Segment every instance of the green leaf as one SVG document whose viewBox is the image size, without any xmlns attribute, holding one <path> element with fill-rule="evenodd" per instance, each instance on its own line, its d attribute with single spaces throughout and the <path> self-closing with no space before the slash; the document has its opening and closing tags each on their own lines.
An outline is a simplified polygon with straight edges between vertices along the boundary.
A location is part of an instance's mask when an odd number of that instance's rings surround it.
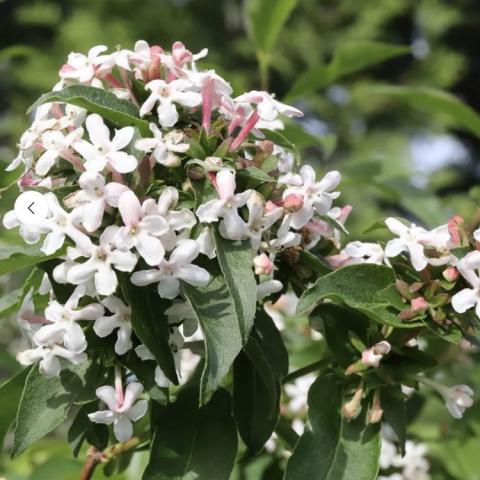
<svg viewBox="0 0 480 480">
<path fill-rule="evenodd" d="M 297 310 L 298 314 L 306 314 L 312 310 L 321 303 L 323 299 L 328 298 L 343 302 L 352 308 L 359 311 L 372 320 L 379 323 L 399 328 L 413 328 L 422 324 L 418 321 L 404 322 L 398 318 L 396 310 L 378 294 L 396 282 L 393 270 L 385 266 L 370 264 L 360 264 L 343 267 L 319 278 L 314 286 L 304 292 L 300 299 Z"/>
<path fill-rule="evenodd" d="M 58 91 L 45 93 L 33 104 L 29 108 L 27 113 L 31 113 L 39 106 L 46 103 L 55 102 L 61 102 L 77 106 L 85 109 L 91 113 L 97 113 L 110 122 L 119 127 L 129 126 L 133 126 L 137 127 L 142 135 L 147 136 L 151 136 L 148 122 L 139 118 L 139 110 L 137 106 L 131 102 L 126 100 L 120 99 L 113 93 L 105 90 L 89 86 L 79 85 L 73 85 Z"/>
<path fill-rule="evenodd" d="M 244 178 L 248 179 L 257 180 L 256 184 L 261 183 L 275 182 L 275 179 L 269 175 L 264 171 L 254 166 L 251 166 L 237 171 L 237 175 Z"/>
<path fill-rule="evenodd" d="M 63 248 L 51 255 L 45 255 L 38 247 L 29 245 L 17 246 L 0 248 L 0 276 L 26 267 L 30 267 L 51 259 L 57 258 L 65 254 L 66 248 Z"/>
<path fill-rule="evenodd" d="M 150 351 L 154 356 L 158 364 L 165 374 L 173 383 L 178 384 L 178 380 L 173 357 L 169 344 L 169 336 L 170 334 L 167 317 L 163 313 L 169 304 L 159 296 L 155 286 L 139 287 L 133 285 L 130 281 L 129 275 L 121 275 L 121 288 L 127 302 L 131 309 L 131 321 L 134 332 L 142 342 Z"/>
<path fill-rule="evenodd" d="M 234 389 L 233 398 L 234 416 L 241 436 L 248 448 L 247 455 L 253 455 L 260 451 L 273 432 L 278 421 L 280 410 L 281 381 L 288 372 L 288 354 L 282 340 L 281 336 L 272 320 L 267 315 L 260 315 L 256 320 L 250 339 L 245 348 L 245 352 L 241 352 L 234 363 Z"/>
<path fill-rule="evenodd" d="M 333 375 L 327 375 L 316 380 L 310 389 L 308 397 L 310 427 L 304 433 L 297 444 L 287 464 L 285 480 L 303 480 L 307 479 L 324 480 L 376 480 L 379 469 L 380 439 L 378 425 L 371 425 L 365 426 L 365 415 L 361 415 L 356 420 L 348 422 L 340 413 L 342 404 L 346 401 L 341 388 Z"/>
<path fill-rule="evenodd" d="M 275 47 L 280 33 L 284 25 L 298 2 L 298 0 L 248 0 L 246 6 L 247 10 L 248 30 L 251 37 L 257 49 L 266 54 L 271 53 Z"/>
<path fill-rule="evenodd" d="M 218 261 L 223 274 L 225 278 L 226 284 L 232 298 L 242 338 L 244 345 L 248 340 L 249 334 L 254 322 L 256 306 L 257 289 L 252 267 L 253 263 L 253 258 L 250 240 L 238 241 L 226 240 L 222 238 L 216 229 L 213 232 Z"/>
<path fill-rule="evenodd" d="M 213 279 L 206 288 L 197 288 L 184 283 L 183 290 L 185 296 L 191 305 L 201 326 L 205 340 L 205 364 L 201 379 L 200 392 L 200 405 L 205 405 L 219 386 L 242 347 L 242 338 L 237 317 L 232 299 L 224 279 L 220 276 Z"/>
<path fill-rule="evenodd" d="M 287 99 L 291 99 L 312 92 L 319 88 L 325 87 L 345 76 L 362 70 L 366 68 L 398 56 L 409 54 L 410 48 L 405 46 L 400 46 L 377 42 L 356 42 L 342 45 L 335 51 L 332 61 L 327 65 L 318 65 L 313 67 L 300 75 L 287 95 Z"/>
<path fill-rule="evenodd" d="M 149 463 L 143 475 L 143 480 L 228 480 L 233 467 L 237 449 L 237 433 L 231 414 L 230 395 L 225 389 L 218 390 L 207 404 L 199 409 L 197 404 L 198 390 L 193 388 L 188 388 L 181 391 L 175 402 L 164 407 L 157 405 L 152 405 L 153 413 L 152 421 L 156 427 Z"/>
<path fill-rule="evenodd" d="M 26 368 L 8 380 L 0 386 L 0 403 L 1 407 L 0 412 L 0 451 L 5 436 L 9 428 L 16 417 L 18 406 L 30 368 Z"/>
<path fill-rule="evenodd" d="M 22 295 L 23 289 L 16 289 L 6 294 L 0 298 L 0 316 L 5 316 L 10 314 L 15 311 L 19 301 Z"/>
<path fill-rule="evenodd" d="M 401 86 L 381 85 L 379 86 L 371 86 L 368 90 L 368 95 L 380 95 L 407 103 L 415 108 L 426 110 L 429 113 L 439 113 L 443 114 L 460 127 L 460 125 L 480 138 L 480 115 L 469 106 L 456 97 L 449 93 L 429 87 L 415 87 Z"/>
<path fill-rule="evenodd" d="M 342 368 L 346 368 L 359 358 L 359 353 L 352 344 L 350 336 L 350 332 L 354 332 L 362 341 L 365 341 L 365 333 L 368 327 L 368 320 L 365 316 L 358 312 L 342 305 L 338 305 L 331 303 L 324 303 L 315 308 L 309 318 L 311 327 L 315 330 L 323 333 L 332 356 Z"/>
<path fill-rule="evenodd" d="M 85 440 L 91 445 L 95 446 L 99 450 L 103 451 L 107 447 L 109 436 L 108 427 L 103 424 L 99 424 L 89 421 L 88 414 L 98 410 L 98 401 L 95 401 L 82 406 L 77 413 L 68 431 L 67 438 L 75 457 L 77 457 Z"/>
<path fill-rule="evenodd" d="M 389 387 L 381 390 L 381 403 L 383 411 L 383 418 L 390 426 L 394 432 L 398 440 L 402 454 L 405 455 L 406 429 L 407 423 L 405 399 L 399 387 Z"/>
<path fill-rule="evenodd" d="M 59 377 L 48 378 L 40 372 L 38 366 L 34 366 L 29 372 L 18 408 L 16 427 L 14 433 L 12 457 L 17 456 L 38 440 L 42 438 L 53 430 L 65 420 L 73 402 L 79 401 L 84 402 L 91 401 L 95 398 L 94 391 L 98 384 L 97 379 L 91 379 L 92 374 L 95 370 L 91 364 L 86 363 L 76 366 L 71 366 L 67 369 L 62 370 Z"/>
</svg>

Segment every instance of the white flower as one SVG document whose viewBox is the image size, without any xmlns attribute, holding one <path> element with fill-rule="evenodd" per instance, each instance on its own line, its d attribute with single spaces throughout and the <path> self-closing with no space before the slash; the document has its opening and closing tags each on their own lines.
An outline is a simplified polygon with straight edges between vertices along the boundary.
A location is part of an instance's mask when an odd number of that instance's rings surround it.
<svg viewBox="0 0 480 480">
<path fill-rule="evenodd" d="M 189 144 L 184 142 L 184 136 L 183 132 L 176 130 L 170 131 L 164 136 L 156 124 L 152 123 L 150 125 L 150 129 L 155 136 L 152 138 L 142 138 L 136 141 L 135 146 L 138 150 L 150 153 L 151 152 L 157 163 L 161 164 L 167 167 L 176 167 L 180 165 L 180 159 L 177 153 L 185 153 L 190 148 Z"/>
<path fill-rule="evenodd" d="M 81 364 L 87 360 L 87 355 L 84 353 L 79 353 L 73 352 L 57 344 L 49 346 L 39 346 L 33 349 L 26 350 L 21 352 L 16 356 L 19 363 L 25 366 L 31 365 L 39 361 L 39 366 L 40 372 L 49 377 L 54 377 L 59 375 L 61 369 L 61 365 L 58 357 L 63 358 L 74 364 Z"/>
<path fill-rule="evenodd" d="M 68 56 L 67 64 L 63 65 L 59 73 L 60 77 L 67 80 L 75 80 L 81 83 L 88 84 L 92 83 L 95 77 L 96 65 L 99 55 L 103 52 L 107 50 L 107 46 L 102 45 L 91 48 L 86 57 L 84 54 L 71 52 Z"/>
<path fill-rule="evenodd" d="M 81 264 L 77 264 L 68 269 L 67 274 L 67 282 L 77 285 L 83 284 L 93 279 L 95 283 L 95 287 L 98 294 L 107 296 L 114 293 L 118 284 L 118 280 L 113 267 L 120 271 L 127 272 L 132 272 L 137 262 L 137 256 L 130 251 L 117 248 L 115 241 L 118 231 L 118 227 L 114 226 L 110 226 L 105 229 L 100 238 L 100 244 L 97 246 L 92 244 L 89 252 L 81 255 L 90 257 L 87 261 Z"/>
<path fill-rule="evenodd" d="M 454 295 L 451 300 L 452 306 L 455 311 L 459 313 L 464 313 L 469 309 L 475 307 L 476 314 L 480 319 L 480 278 L 477 273 L 480 266 L 480 251 L 474 250 L 457 262 L 457 269 L 473 288 L 465 288 Z"/>
<path fill-rule="evenodd" d="M 292 220 L 291 215 L 286 215 L 283 220 L 277 232 L 277 238 L 273 239 L 268 242 L 268 249 L 275 253 L 282 249 L 296 246 L 300 244 L 301 240 L 301 236 L 298 234 L 290 230 Z"/>
<path fill-rule="evenodd" d="M 220 224 L 220 232 L 223 237 L 232 240 L 238 240 L 247 238 L 246 225 L 238 213 L 238 209 L 245 205 L 253 190 L 248 190 L 241 193 L 235 194 L 236 183 L 235 182 L 235 173 L 228 169 L 224 168 L 219 171 L 216 176 L 216 188 L 220 199 L 214 199 L 207 202 L 199 207 L 196 212 L 199 219 L 202 223 L 210 223 L 218 221 L 219 217 L 223 219 Z"/>
<path fill-rule="evenodd" d="M 267 210 L 265 210 L 265 201 L 261 195 L 254 190 L 247 201 L 247 206 L 249 213 L 248 221 L 245 226 L 247 235 L 249 236 L 254 251 L 258 250 L 261 242 L 263 233 L 271 228 L 274 223 L 283 215 L 283 208 L 278 207 Z"/>
<path fill-rule="evenodd" d="M 184 337 L 192 337 L 198 330 L 198 321 L 194 311 L 190 304 L 188 302 L 176 299 L 170 307 L 166 309 L 164 313 L 167 315 L 169 325 L 177 326 L 177 327 L 181 325 L 182 331 Z"/>
<path fill-rule="evenodd" d="M 210 275 L 206 270 L 190 263 L 199 255 L 199 245 L 193 240 L 184 240 L 179 242 L 177 247 L 173 250 L 168 261 L 163 259 L 157 269 L 145 270 L 136 272 L 131 276 L 131 281 L 134 285 L 143 286 L 158 282 L 158 293 L 163 298 L 173 299 L 178 296 L 180 288 L 180 280 L 193 286 L 202 287 L 206 286 L 210 280 Z"/>
<path fill-rule="evenodd" d="M 466 409 L 472 407 L 474 402 L 473 400 L 474 392 L 468 385 L 461 384 L 448 387 L 424 376 L 418 376 L 416 377 L 419 382 L 431 387 L 437 391 L 441 395 L 450 414 L 456 419 L 462 418 Z"/>
<path fill-rule="evenodd" d="M 363 351 L 362 356 L 361 362 L 367 366 L 378 367 L 380 363 L 384 356 L 388 354 L 391 350 L 391 344 L 387 341 L 381 341 L 376 344 L 370 348 Z"/>
<path fill-rule="evenodd" d="M 450 239 L 450 235 L 445 227 L 439 227 L 431 231 L 426 230 L 413 224 L 409 228 L 398 220 L 392 217 L 385 219 L 385 222 L 390 231 L 399 237 L 388 242 L 385 248 L 385 257 L 395 257 L 405 250 L 409 253 L 411 262 L 416 271 L 420 271 L 427 267 L 429 261 L 424 250 L 426 246 L 434 248 L 438 250 L 444 250 L 447 246 Z"/>
<path fill-rule="evenodd" d="M 339 183 L 341 179 L 341 174 L 337 171 L 332 171 L 327 173 L 320 181 L 316 182 L 316 175 L 314 169 L 308 165 L 304 165 L 300 170 L 300 174 L 287 174 L 279 179 L 279 183 L 284 183 L 291 186 L 284 191 L 283 198 L 285 199 L 290 195 L 297 195 L 303 199 L 303 206 L 295 212 L 291 214 L 291 224 L 293 228 L 298 229 L 302 227 L 311 220 L 315 212 L 321 215 L 326 215 L 331 208 L 334 199 L 338 198 L 340 192 L 331 192 Z"/>
<path fill-rule="evenodd" d="M 156 265 L 161 262 L 165 254 L 165 250 L 160 239 L 158 237 L 168 232 L 170 227 L 166 219 L 159 215 L 154 201 L 151 199 L 147 200 L 141 205 L 135 194 L 130 190 L 121 195 L 118 204 L 118 208 L 125 226 L 119 229 L 117 238 L 119 246 L 128 249 L 135 247 L 139 253 L 149 265 Z"/>
<path fill-rule="evenodd" d="M 281 291 L 283 287 L 283 283 L 278 280 L 271 279 L 257 285 L 257 300 L 259 301 L 272 294 Z"/>
<path fill-rule="evenodd" d="M 94 232 L 100 227 L 105 210 L 107 206 L 118 207 L 119 196 L 130 189 L 126 186 L 119 183 L 113 182 L 106 184 L 103 176 L 97 172 L 91 171 L 85 171 L 80 177 L 78 181 L 81 189 L 69 196 L 64 201 L 66 206 L 73 208 L 80 207 L 83 227 L 89 232 Z"/>
<path fill-rule="evenodd" d="M 91 247 L 92 244 L 88 236 L 81 232 L 77 227 L 81 220 L 79 212 L 75 210 L 69 213 L 62 209 L 54 193 L 47 193 L 45 196 L 49 210 L 49 215 L 42 223 L 41 228 L 49 232 L 46 237 L 41 249 L 46 255 L 50 255 L 54 253 L 63 246 L 66 237 L 68 237 L 75 243 L 77 248 L 83 252 L 87 252 Z"/>
<path fill-rule="evenodd" d="M 111 334 L 117 328 L 117 340 L 115 344 L 115 351 L 118 355 L 122 355 L 132 348 L 132 343 L 131 339 L 132 327 L 130 322 L 131 314 L 131 309 L 127 306 L 118 298 L 112 295 L 106 298 L 101 301 L 102 305 L 108 309 L 113 314 L 108 316 L 102 316 L 96 319 L 93 327 L 96 334 L 100 337 L 105 337 Z"/>
<path fill-rule="evenodd" d="M 85 292 L 83 288 L 77 287 L 73 293 L 64 305 L 54 300 L 50 302 L 45 311 L 45 317 L 50 323 L 40 328 L 34 335 L 32 339 L 36 345 L 40 346 L 49 347 L 58 344 L 63 344 L 65 348 L 75 353 L 81 353 L 86 349 L 87 345 L 84 333 L 77 321 L 84 320 L 95 320 L 104 314 L 104 308 L 99 303 L 92 303 L 84 307 L 78 308 L 78 304 Z"/>
<path fill-rule="evenodd" d="M 156 79 L 146 84 L 145 89 L 150 90 L 151 94 L 143 104 L 140 110 L 140 115 L 142 117 L 151 112 L 155 105 L 159 103 L 157 110 L 160 125 L 165 128 L 171 127 L 177 123 L 179 117 L 175 103 L 190 108 L 197 106 L 201 103 L 202 99 L 201 94 L 191 91 L 192 83 L 184 79 L 178 79 L 168 83 L 164 80 Z"/>
<path fill-rule="evenodd" d="M 53 166 L 58 157 L 66 157 L 68 149 L 72 146 L 72 144 L 80 140 L 83 135 L 83 128 L 78 128 L 65 135 L 59 130 L 47 130 L 41 137 L 41 144 L 45 150 L 38 159 L 35 166 L 35 174 L 42 176 L 46 176 Z"/>
<path fill-rule="evenodd" d="M 40 239 L 42 234 L 49 231 L 45 226 L 33 224 L 34 225 L 26 224 L 22 223 L 18 218 L 14 210 L 10 210 L 4 215 L 3 220 L 3 226 L 7 229 L 11 229 L 19 227 L 19 233 L 25 242 L 29 244 L 33 244 L 37 243 Z"/>
<path fill-rule="evenodd" d="M 261 119 L 268 122 L 273 122 L 277 117 L 279 113 L 288 117 L 300 117 L 304 114 L 299 110 L 291 106 L 282 103 L 277 100 L 269 93 L 262 91 L 251 91 L 235 98 L 235 102 L 256 104 L 258 113 Z"/>
<path fill-rule="evenodd" d="M 126 386 L 125 394 L 121 391 L 116 391 L 112 386 L 105 386 L 99 387 L 96 391 L 97 397 L 105 403 L 109 410 L 101 410 L 87 415 L 92 422 L 110 425 L 114 424 L 114 433 L 117 440 L 121 442 L 127 442 L 133 435 L 133 427 L 132 422 L 136 422 L 146 414 L 148 407 L 148 402 L 145 400 L 136 401 L 143 391 L 142 385 L 136 382 L 132 382 Z"/>
<path fill-rule="evenodd" d="M 91 141 L 81 140 L 73 143 L 73 148 L 85 158 L 84 166 L 86 170 L 90 170 L 98 173 L 108 167 L 113 168 L 116 172 L 123 173 L 131 172 L 136 169 L 138 162 L 134 156 L 122 151 L 132 140 L 134 135 L 134 131 L 133 127 L 125 127 L 116 131 L 112 141 L 110 138 L 110 131 L 99 114 L 92 114 L 87 117 L 85 124 Z"/>
<path fill-rule="evenodd" d="M 354 241 L 349 243 L 343 248 L 339 254 L 330 256 L 325 259 L 335 268 L 338 268 L 345 265 L 351 265 L 363 263 L 378 264 L 383 264 L 384 258 L 384 252 L 382 248 L 379 244 L 359 241 Z"/>
</svg>

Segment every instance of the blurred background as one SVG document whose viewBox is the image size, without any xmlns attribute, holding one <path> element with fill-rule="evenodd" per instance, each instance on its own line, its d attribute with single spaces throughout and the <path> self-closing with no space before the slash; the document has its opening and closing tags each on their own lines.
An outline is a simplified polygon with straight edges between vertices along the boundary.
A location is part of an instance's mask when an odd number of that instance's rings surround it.
<svg viewBox="0 0 480 480">
<path fill-rule="evenodd" d="M 236 92 L 263 87 L 302 109 L 306 115 L 300 122 L 287 124 L 285 135 L 296 144 L 304 160 L 321 171 L 337 168 L 343 173 L 342 200 L 355 206 L 348 223 L 352 239 L 373 239 L 370 226 L 387 215 L 401 215 L 427 227 L 437 226 L 456 212 L 470 221 L 476 218 L 480 197 L 480 115 L 480 90 L 477 85 L 480 72 L 480 5 L 477 0 L 215 0 L 0 0 L 0 162 L 6 166 L 16 154 L 16 142 L 31 120 L 24 114 L 29 105 L 56 83 L 58 71 L 70 51 L 87 52 L 94 44 L 131 48 L 138 38 L 169 49 L 174 40 L 182 40 L 193 53 L 207 47 L 210 53 L 203 66 L 214 68 L 231 82 Z M 480 480 L 480 403 L 469 411 L 463 421 L 452 420 L 437 397 L 415 397 L 411 400 L 409 438 L 428 448 L 429 476 L 401 476 L 408 480 Z M 63 431 L 42 441 L 14 462 L 2 456 L 0 469 L 8 480 L 77 479 L 81 461 L 73 459 Z M 440 350 L 446 364 L 439 367 L 438 376 L 448 383 L 468 383 L 480 392 L 479 355 L 473 347 L 467 345 L 460 351 L 447 345 L 429 345 Z M 4 379 L 18 369 L 14 357 L 18 336 L 11 305 L 0 299 L 0 312 L 5 318 L 0 324 L 0 376 Z M 267 453 L 236 466 L 235 480 L 281 479 L 283 453 Z M 299 319 L 293 321 L 290 341 L 292 367 L 300 367 L 318 358 L 322 341 L 310 340 Z M 112 479 L 137 479 L 144 457 L 139 453 L 125 472 L 112 474 Z M 277 1 L 285 6 L 279 21 L 265 34 Z M 20 275 L 1 284 L 3 298 L 21 283 Z M 15 192 L 2 192 L 1 211 L 11 208 Z M 0 175 L 0 188 L 9 185 L 16 178 L 17 173 Z M 0 240 L 5 245 L 16 241 L 15 234 L 1 230 Z M 100 468 L 94 478 L 106 478 Z M 372 234 L 377 238 L 385 233 L 378 229 Z"/>
</svg>

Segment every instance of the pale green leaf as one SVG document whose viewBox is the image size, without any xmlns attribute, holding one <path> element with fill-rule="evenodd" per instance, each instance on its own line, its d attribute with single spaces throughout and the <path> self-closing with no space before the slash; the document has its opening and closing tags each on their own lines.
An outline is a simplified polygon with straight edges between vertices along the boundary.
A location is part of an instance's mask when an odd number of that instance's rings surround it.
<svg viewBox="0 0 480 480">
<path fill-rule="evenodd" d="M 225 279 L 227 287 L 232 298 L 242 338 L 244 345 L 248 340 L 249 334 L 254 322 L 256 307 L 256 283 L 253 272 L 253 258 L 250 240 L 240 241 L 225 240 L 215 229 L 213 232 L 218 261 Z"/>
<path fill-rule="evenodd" d="M 204 369 L 202 375 L 200 389 L 200 405 L 206 404 L 218 387 L 229 370 L 235 358 L 242 348 L 242 337 L 232 298 L 223 278 L 219 276 L 213 279 L 207 287 L 199 288 L 183 283 L 183 292 L 191 305 L 201 326 L 205 340 L 205 348 L 206 352 Z"/>
</svg>

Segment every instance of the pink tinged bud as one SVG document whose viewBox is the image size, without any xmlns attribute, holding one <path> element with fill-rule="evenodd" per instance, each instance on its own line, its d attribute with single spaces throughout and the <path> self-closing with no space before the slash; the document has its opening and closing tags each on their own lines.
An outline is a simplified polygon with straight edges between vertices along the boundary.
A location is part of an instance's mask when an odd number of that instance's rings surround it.
<svg viewBox="0 0 480 480">
<path fill-rule="evenodd" d="M 268 140 L 265 140 L 261 142 L 260 147 L 263 152 L 269 155 L 271 155 L 273 152 L 274 148 L 274 144 L 272 141 Z"/>
<path fill-rule="evenodd" d="M 458 215 L 453 215 L 448 222 L 448 230 L 450 234 L 452 243 L 456 245 L 461 245 L 461 229 L 464 223 L 464 219 Z"/>
<path fill-rule="evenodd" d="M 216 172 L 208 172 L 208 176 L 215 189 L 218 191 L 218 186 L 216 176 Z"/>
<path fill-rule="evenodd" d="M 339 254 L 326 257 L 326 261 L 334 268 L 339 268 L 346 264 L 350 259 L 349 255 L 345 253 L 339 253 Z"/>
<path fill-rule="evenodd" d="M 283 205 L 284 209 L 289 212 L 295 212 L 299 210 L 303 207 L 304 202 L 303 197 L 297 194 L 288 194 L 284 200 Z"/>
<path fill-rule="evenodd" d="M 339 216 L 337 219 L 338 222 L 342 223 L 342 224 L 346 222 L 347 219 L 351 212 L 352 212 L 353 208 L 351 205 L 347 205 L 343 207 L 342 206 L 341 211 Z"/>
<path fill-rule="evenodd" d="M 275 211 L 278 207 L 275 203 L 269 200 L 270 201 L 267 201 L 264 208 L 265 214 L 270 213 L 273 211 Z"/>
<path fill-rule="evenodd" d="M 383 410 L 381 407 L 380 395 L 380 391 L 376 390 L 374 394 L 372 403 L 371 407 L 368 412 L 367 419 L 368 419 L 368 423 L 373 424 L 379 423 L 381 421 L 383 414 Z"/>
<path fill-rule="evenodd" d="M 251 113 L 244 127 L 240 131 L 237 136 L 232 143 L 230 147 L 230 151 L 234 151 L 238 149 L 242 144 L 256 124 L 260 118 L 258 113 L 256 110 Z"/>
<path fill-rule="evenodd" d="M 418 312 L 424 312 L 429 309 L 429 304 L 425 299 L 424 297 L 418 297 L 411 300 L 411 307 L 413 311 Z"/>
<path fill-rule="evenodd" d="M 213 79 L 210 77 L 206 79 L 206 80 L 202 88 L 202 126 L 208 134 L 210 127 L 212 109 L 213 86 Z"/>
<path fill-rule="evenodd" d="M 351 419 L 355 419 L 361 412 L 361 404 L 363 393 L 363 388 L 358 388 L 350 401 L 344 404 L 342 408 L 342 414 L 344 418 Z"/>
<path fill-rule="evenodd" d="M 268 275 L 272 272 L 273 268 L 273 263 L 268 256 L 264 253 L 262 253 L 262 254 L 255 257 L 253 262 L 255 269 L 255 274 L 260 275 Z"/>
<path fill-rule="evenodd" d="M 459 275 L 459 274 L 458 270 L 454 267 L 447 267 L 442 273 L 443 277 L 449 282 L 454 282 L 458 279 Z"/>
</svg>

